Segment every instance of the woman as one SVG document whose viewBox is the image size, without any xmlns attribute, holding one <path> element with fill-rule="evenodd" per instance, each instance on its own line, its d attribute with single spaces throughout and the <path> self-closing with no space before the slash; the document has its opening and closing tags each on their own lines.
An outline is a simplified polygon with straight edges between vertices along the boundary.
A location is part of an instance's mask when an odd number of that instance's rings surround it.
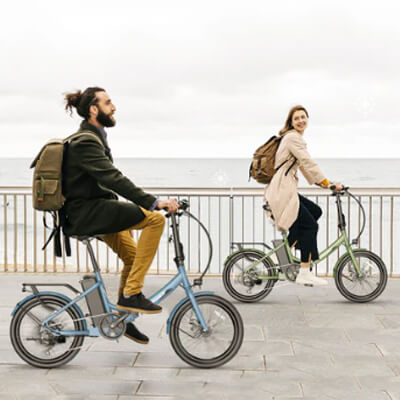
<svg viewBox="0 0 400 400">
<path fill-rule="evenodd" d="M 301 267 L 296 282 L 305 285 L 327 285 L 327 281 L 317 277 L 310 270 L 310 262 L 319 258 L 317 244 L 318 220 L 322 213 L 321 207 L 297 193 L 298 178 L 297 173 L 298 167 L 310 185 L 315 184 L 326 188 L 332 185 L 322 172 L 319 167 L 311 158 L 307 150 L 303 135 L 308 123 L 309 116 L 307 110 L 299 104 L 290 110 L 283 129 L 278 133 L 283 136 L 275 157 L 275 165 L 278 169 L 271 182 L 265 189 L 265 198 L 271 209 L 277 229 L 283 231 L 289 231 L 288 239 L 291 246 L 295 245 L 301 252 Z M 343 186 L 339 183 L 334 183 L 335 190 L 339 191 Z"/>
</svg>

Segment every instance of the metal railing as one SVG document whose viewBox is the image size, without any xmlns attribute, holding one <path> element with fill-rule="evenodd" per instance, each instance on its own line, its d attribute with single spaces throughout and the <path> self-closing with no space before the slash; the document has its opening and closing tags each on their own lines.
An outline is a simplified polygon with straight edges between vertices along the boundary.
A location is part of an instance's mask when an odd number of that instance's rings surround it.
<svg viewBox="0 0 400 400">
<path fill-rule="evenodd" d="M 231 252 L 231 242 L 268 242 L 281 236 L 266 217 L 262 209 L 263 199 L 263 188 L 159 188 L 153 187 L 144 189 L 162 198 L 173 197 L 189 199 L 191 212 L 201 220 L 210 232 L 214 247 L 213 258 L 210 270 L 210 274 L 221 274 L 224 260 Z M 43 252 L 41 248 L 49 235 L 42 222 L 43 213 L 35 211 L 31 204 L 31 187 L 0 187 L 0 272 L 86 272 L 91 270 L 88 254 L 82 243 L 72 239 L 72 257 L 55 258 L 52 244 Z M 371 250 L 380 255 L 385 262 L 391 277 L 400 275 L 400 250 L 398 245 L 400 237 L 400 188 L 355 188 L 351 191 L 362 203 L 366 211 L 366 227 L 360 242 L 360 246 Z M 194 221 L 183 216 L 180 220 L 180 230 L 186 256 L 185 263 L 190 274 L 197 274 L 203 269 L 208 257 L 207 240 L 200 228 Z M 299 191 L 319 204 L 324 212 L 319 222 L 318 246 L 321 250 L 338 235 L 336 208 L 334 200 L 329 191 L 317 188 L 304 188 Z M 169 242 L 171 232 L 169 225 L 164 231 L 157 254 L 150 269 L 151 274 L 175 273 L 173 248 Z M 122 267 L 121 261 L 105 244 L 96 240 L 94 247 L 103 272 L 119 272 Z M 349 238 L 357 236 L 361 226 L 361 214 L 356 202 L 345 196 L 343 200 Z M 324 263 L 318 264 L 318 272 L 321 276 L 330 274 L 342 250 L 334 253 Z"/>
</svg>

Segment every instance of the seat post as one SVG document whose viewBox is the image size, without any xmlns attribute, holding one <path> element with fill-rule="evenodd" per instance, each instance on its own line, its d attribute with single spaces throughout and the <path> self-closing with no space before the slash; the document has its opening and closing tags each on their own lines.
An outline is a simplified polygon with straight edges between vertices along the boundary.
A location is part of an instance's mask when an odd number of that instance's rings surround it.
<svg viewBox="0 0 400 400">
<path fill-rule="evenodd" d="M 86 246 L 90 256 L 94 271 L 99 272 L 100 270 L 92 247 L 90 241 L 90 239 L 84 239 L 83 242 Z"/>
</svg>

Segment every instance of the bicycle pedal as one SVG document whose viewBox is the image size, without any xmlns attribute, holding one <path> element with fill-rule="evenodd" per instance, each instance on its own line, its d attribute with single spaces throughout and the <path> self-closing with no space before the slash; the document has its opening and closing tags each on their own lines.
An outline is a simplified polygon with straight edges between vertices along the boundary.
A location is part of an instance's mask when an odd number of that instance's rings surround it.
<svg viewBox="0 0 400 400">
<path fill-rule="evenodd" d="M 305 287 L 312 287 L 315 285 L 311 284 L 304 284 Z"/>
</svg>

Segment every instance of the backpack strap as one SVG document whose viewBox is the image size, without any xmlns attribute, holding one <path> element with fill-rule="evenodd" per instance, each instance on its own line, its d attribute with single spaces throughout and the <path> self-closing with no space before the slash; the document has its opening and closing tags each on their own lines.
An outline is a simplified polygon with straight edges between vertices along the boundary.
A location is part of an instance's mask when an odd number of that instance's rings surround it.
<svg viewBox="0 0 400 400">
<path fill-rule="evenodd" d="M 48 229 L 52 229 L 52 230 L 46 242 L 42 248 L 42 250 L 46 250 L 45 249 L 54 237 L 54 252 L 57 258 L 62 256 L 61 234 L 65 235 L 64 236 L 64 240 L 65 250 L 66 256 L 71 256 L 71 250 L 70 239 L 68 235 L 61 231 L 63 215 L 58 211 L 50 212 L 53 219 L 53 228 L 50 228 L 47 223 L 46 216 L 46 212 L 44 212 L 43 219 L 44 226 Z"/>
<path fill-rule="evenodd" d="M 288 169 L 285 174 L 285 176 L 287 176 L 291 168 L 296 164 L 297 160 L 295 157 L 293 162 Z M 288 159 L 287 161 L 289 161 Z"/>
<path fill-rule="evenodd" d="M 69 143 L 73 140 L 80 137 L 85 136 L 89 136 L 93 138 L 99 143 L 100 143 L 103 148 L 104 146 L 104 145 L 100 138 L 95 134 L 89 131 L 83 131 L 85 132 L 81 132 L 75 133 L 71 135 L 64 139 L 64 143 Z"/>
</svg>

